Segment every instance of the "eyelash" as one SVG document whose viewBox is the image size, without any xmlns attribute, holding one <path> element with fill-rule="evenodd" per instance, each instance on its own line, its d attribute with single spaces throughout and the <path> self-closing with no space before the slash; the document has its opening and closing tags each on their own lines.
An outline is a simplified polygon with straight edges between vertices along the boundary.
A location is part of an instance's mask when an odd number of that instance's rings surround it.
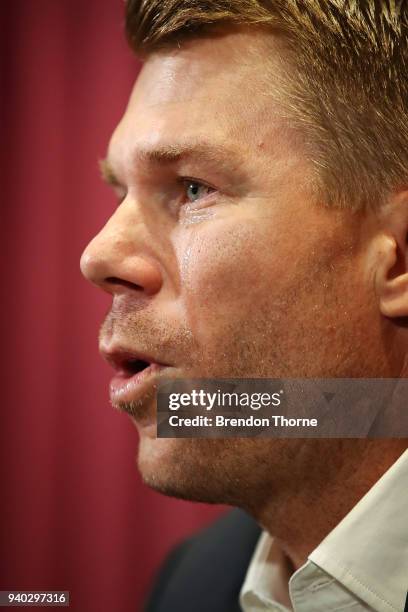
<svg viewBox="0 0 408 612">
<path fill-rule="evenodd" d="M 202 187 L 212 190 L 209 195 L 217 191 L 215 187 L 201 180 L 191 177 L 183 177 L 185 176 L 177 178 L 177 183 L 179 187 L 183 188 L 184 192 L 184 196 L 186 197 L 186 193 L 188 186 L 194 183 Z M 117 190 L 117 205 L 120 206 L 127 196 L 127 190 L 118 185 Z M 200 200 L 206 199 L 207 195 L 202 198 L 198 198 Z M 187 197 L 185 202 L 188 203 Z"/>
<path fill-rule="evenodd" d="M 203 197 L 197 199 L 197 201 L 205 200 L 208 196 L 212 195 L 212 193 L 216 192 L 216 188 L 209 184 L 201 180 L 190 177 L 181 177 L 179 180 L 180 185 L 184 188 L 184 195 L 185 197 L 189 186 L 192 184 L 195 184 L 201 187 L 211 190 L 209 194 Z M 190 201 L 186 198 L 187 203 Z M 192 204 L 194 202 L 190 202 Z"/>
</svg>

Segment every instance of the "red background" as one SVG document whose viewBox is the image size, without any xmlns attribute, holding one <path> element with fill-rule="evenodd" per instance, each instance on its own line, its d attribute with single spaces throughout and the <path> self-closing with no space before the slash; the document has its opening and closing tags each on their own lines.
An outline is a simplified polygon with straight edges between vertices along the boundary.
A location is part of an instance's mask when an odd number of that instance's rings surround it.
<svg viewBox="0 0 408 612">
<path fill-rule="evenodd" d="M 139 66 L 124 43 L 122 0 L 2 0 L 0 4 L 1 120 L 1 192 L 2 382 L 0 446 L 0 590 L 71 590 L 71 610 L 82 612 L 127 612 L 139 610 L 153 572 L 172 543 L 219 513 L 221 509 L 164 498 L 142 486 L 135 465 L 137 435 L 128 418 L 113 411 L 106 400 L 109 372 L 97 354 L 97 330 L 110 301 L 80 277 L 78 263 L 82 249 L 108 217 L 116 202 L 99 178 L 96 160 L 104 155 L 110 133 L 122 112 Z"/>
</svg>

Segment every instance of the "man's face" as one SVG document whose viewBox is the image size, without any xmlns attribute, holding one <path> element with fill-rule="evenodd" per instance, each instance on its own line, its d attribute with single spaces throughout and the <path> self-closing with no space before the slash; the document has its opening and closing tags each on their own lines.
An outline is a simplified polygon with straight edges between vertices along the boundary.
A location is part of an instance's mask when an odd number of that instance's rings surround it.
<svg viewBox="0 0 408 612">
<path fill-rule="evenodd" d="M 334 377 L 390 375 L 384 351 L 367 254 L 371 224 L 363 216 L 328 208 L 317 198 L 313 172 L 302 137 L 282 111 L 274 95 L 290 69 L 282 43 L 267 33 L 239 30 L 182 44 L 180 49 L 157 52 L 148 57 L 135 86 L 126 111 L 110 142 L 108 159 L 124 199 L 100 234 L 90 243 L 82 258 L 84 275 L 113 295 L 112 307 L 101 329 L 101 350 L 123 370 L 123 359 L 135 355 L 163 365 L 144 374 L 142 382 L 112 388 L 112 401 L 132 413 L 140 433 L 139 466 L 145 480 L 157 488 L 180 496 L 234 503 L 238 481 L 254 490 L 274 473 L 279 480 L 304 443 L 294 440 L 155 440 L 155 403 L 152 389 L 161 377 Z M 131 378 L 131 371 L 120 372 L 121 378 Z"/>
</svg>

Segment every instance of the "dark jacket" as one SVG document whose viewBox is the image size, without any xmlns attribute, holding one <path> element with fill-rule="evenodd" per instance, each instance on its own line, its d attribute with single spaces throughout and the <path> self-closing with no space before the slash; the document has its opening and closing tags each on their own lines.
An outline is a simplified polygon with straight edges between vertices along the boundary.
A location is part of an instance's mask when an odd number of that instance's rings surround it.
<svg viewBox="0 0 408 612">
<path fill-rule="evenodd" d="M 170 553 L 159 573 L 149 599 L 144 612 L 240 612 L 239 595 L 251 557 L 260 534 L 261 530 L 254 520 L 240 510 L 233 510 L 199 533 L 184 541 Z"/>
</svg>

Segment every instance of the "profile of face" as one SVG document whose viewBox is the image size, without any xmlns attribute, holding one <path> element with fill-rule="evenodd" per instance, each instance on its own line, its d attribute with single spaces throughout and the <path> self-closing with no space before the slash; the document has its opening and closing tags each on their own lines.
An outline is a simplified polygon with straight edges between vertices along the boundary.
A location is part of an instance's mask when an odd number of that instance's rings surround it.
<svg viewBox="0 0 408 612">
<path fill-rule="evenodd" d="M 374 278 L 381 246 L 377 239 L 380 221 L 373 215 L 326 207 L 316 187 L 316 176 L 300 131 L 294 127 L 274 94 L 289 68 L 281 40 L 258 30 L 235 29 L 185 42 L 179 48 L 151 52 L 144 63 L 124 115 L 113 135 L 109 147 L 105 171 L 121 202 L 101 232 L 90 243 L 82 256 L 82 271 L 89 280 L 112 295 L 112 306 L 100 332 L 100 350 L 118 371 L 111 390 L 113 403 L 131 414 L 140 433 L 139 468 L 146 482 L 162 491 L 182 497 L 244 505 L 239 495 L 257 498 L 268 482 L 272 488 L 288 474 L 296 471 L 297 456 L 304 462 L 313 454 L 313 441 L 286 440 L 213 440 L 155 439 L 155 386 L 162 377 L 369 377 L 398 375 L 398 356 L 394 354 L 391 335 L 386 335 Z M 131 381 L 138 368 L 137 383 Z"/>
</svg>

